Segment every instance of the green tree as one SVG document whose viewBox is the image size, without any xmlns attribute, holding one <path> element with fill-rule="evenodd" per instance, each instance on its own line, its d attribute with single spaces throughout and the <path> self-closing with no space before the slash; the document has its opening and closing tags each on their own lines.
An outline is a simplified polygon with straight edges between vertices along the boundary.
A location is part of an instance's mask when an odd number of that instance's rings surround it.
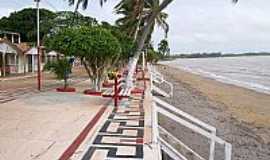
<svg viewBox="0 0 270 160">
<path fill-rule="evenodd" d="M 36 42 L 37 25 L 36 21 L 37 23 L 36 9 L 31 8 L 27 8 L 20 11 L 11 13 L 9 17 L 4 17 L 0 19 L 0 30 L 10 31 L 15 32 L 19 32 L 21 35 L 22 41 L 29 42 Z M 40 9 L 40 36 L 42 37 L 48 33 L 53 26 L 53 22 L 52 21 L 56 16 L 56 14 L 48 10 L 44 9 Z"/>
<path fill-rule="evenodd" d="M 83 26 L 94 26 L 98 24 L 96 19 L 88 16 L 85 16 L 77 12 L 65 11 L 56 12 L 56 13 L 50 11 L 45 9 L 40 9 L 40 34 L 41 38 L 46 37 L 44 36 L 52 32 L 55 32 L 62 29 L 66 27 Z M 0 19 L 0 30 L 10 31 L 14 32 L 18 32 L 21 34 L 22 40 L 22 41 L 29 42 L 36 42 L 36 31 L 37 33 L 36 26 L 36 9 L 31 8 L 27 8 L 20 11 L 11 13 L 9 17 L 4 17 Z"/>
<path fill-rule="evenodd" d="M 67 88 L 68 86 L 68 80 L 70 72 L 72 67 L 67 58 L 63 58 L 65 59 L 58 59 L 57 61 L 49 62 L 44 66 L 44 70 L 53 72 L 57 77 L 58 79 L 63 80 L 64 80 L 64 88 Z"/>
<path fill-rule="evenodd" d="M 64 28 L 68 27 L 72 27 L 89 26 L 97 26 L 98 24 L 97 20 L 94 18 L 87 16 L 85 16 L 79 13 L 80 12 L 65 11 L 61 11 L 56 13 L 57 16 L 53 19 L 53 23 L 54 25 L 51 31 L 54 32 L 56 32 Z"/>
<path fill-rule="evenodd" d="M 92 88 L 96 90 L 96 91 L 100 91 L 101 87 L 101 81 L 105 78 L 106 74 L 106 70 L 110 68 L 113 63 L 117 60 L 119 56 L 121 51 L 121 47 L 118 40 L 113 36 L 109 30 L 99 27 L 78 27 L 74 28 L 70 28 L 64 29 L 51 36 L 46 39 L 46 46 L 50 49 L 55 50 L 66 55 L 73 55 L 82 59 L 83 60 L 83 64 L 89 77 L 92 81 Z"/>
<path fill-rule="evenodd" d="M 136 49 L 134 54 L 134 58 L 132 60 L 130 64 L 131 67 L 128 76 L 128 81 L 130 81 L 135 71 L 135 67 L 143 50 L 145 46 L 146 45 L 144 44 L 149 42 L 149 35 L 150 37 L 153 32 L 153 29 L 156 22 L 156 20 L 160 14 L 167 6 L 171 4 L 174 0 L 161 0 L 163 1 L 155 0 L 150 0 L 152 1 L 151 4 L 153 4 L 150 10 L 148 10 L 147 15 L 148 15 L 144 23 L 146 25 L 142 25 L 139 23 L 141 23 L 140 19 L 143 17 L 141 13 L 141 15 L 137 22 L 138 29 L 136 29 L 140 31 L 140 36 L 137 36 L 136 39 L 137 44 Z M 89 0 L 79 0 L 76 5 L 76 9 L 82 4 L 84 9 L 86 9 L 88 5 Z M 69 0 L 70 4 L 74 4 L 75 2 L 75 0 Z M 106 0 L 100 0 L 101 6 L 103 3 L 104 2 L 108 1 Z M 121 0 L 121 2 L 126 2 L 131 0 Z M 231 0 L 235 3 L 239 0 Z M 135 12 L 138 10 L 134 10 L 131 12 Z M 131 84 L 128 84 L 128 88 L 130 85 Z"/>
<path fill-rule="evenodd" d="M 157 53 L 154 49 L 149 48 L 148 50 L 147 48 L 146 61 L 148 62 L 152 64 L 153 64 L 157 63 L 160 58 L 159 53 L 158 55 L 158 51 Z"/>
<path fill-rule="evenodd" d="M 151 34 L 153 33 L 154 26 L 156 23 L 158 18 L 162 12 L 173 0 L 164 0 L 160 2 L 159 0 L 149 0 L 150 4 L 150 9 L 147 11 L 142 13 L 146 13 L 147 13 L 147 17 L 144 22 L 143 25 L 140 24 L 143 17 L 143 14 L 139 14 L 140 20 L 139 18 L 137 24 L 136 32 L 139 36 L 134 37 L 136 38 L 135 42 L 137 43 L 136 48 L 134 52 L 134 56 L 130 63 L 131 68 L 130 69 L 128 76 L 129 83 L 135 71 L 135 67 L 138 61 L 142 51 L 145 46 L 145 43 L 150 41 Z M 86 9 L 88 5 L 89 0 L 79 0 L 76 5 L 76 10 L 82 3 L 83 8 Z M 74 4 L 76 0 L 69 0 L 70 4 Z M 108 0 L 100 0 L 102 6 L 103 2 L 107 1 Z M 120 2 L 125 2 L 130 0 L 123 0 Z M 127 87 L 130 87 L 131 84 L 128 84 Z M 136 10 L 131 11 L 136 13 Z"/>
<path fill-rule="evenodd" d="M 75 0 L 68 0 L 70 6 L 71 5 L 75 5 L 75 11 L 77 11 L 78 10 L 80 5 L 82 5 L 82 8 L 85 9 L 88 7 L 89 0 L 77 0 L 79 1 Z M 101 6 L 108 0 L 99 0 Z"/>
<path fill-rule="evenodd" d="M 159 3 L 159 0 L 135 0 L 137 1 L 131 0 L 121 0 L 115 7 L 116 13 L 122 15 L 122 17 L 117 20 L 116 24 L 120 26 L 122 30 L 126 32 L 129 35 L 134 38 L 134 41 L 136 41 L 138 37 L 141 33 L 141 29 L 146 25 L 147 20 L 151 14 L 152 10 L 156 9 Z M 152 25 L 151 30 L 147 37 L 146 43 L 150 43 L 152 32 L 153 34 L 155 24 L 157 24 L 163 28 L 165 32 L 166 37 L 169 29 L 169 25 L 165 22 L 168 16 L 169 15 L 164 12 L 160 12 L 156 17 L 155 21 Z"/>
<path fill-rule="evenodd" d="M 168 57 L 170 53 L 170 50 L 168 42 L 166 39 L 163 39 L 163 41 L 162 39 L 158 45 L 158 50 L 161 56 L 161 58 Z"/>
<path fill-rule="evenodd" d="M 131 0 L 122 0 L 114 7 L 116 14 L 122 15 L 123 16 L 116 20 L 116 24 L 120 27 L 122 31 L 126 32 L 131 38 L 132 36 L 135 42 L 136 39 L 139 31 L 139 27 L 143 25 L 142 20 L 143 13 L 144 9 L 144 4 L 145 4 L 144 0 L 135 0 L 137 1 Z"/>
<path fill-rule="evenodd" d="M 116 65 L 117 67 L 121 67 L 127 64 L 129 59 L 129 58 L 133 56 L 132 54 L 135 48 L 135 43 L 134 43 L 132 38 L 129 37 L 129 36 L 122 32 L 121 28 L 120 28 L 117 26 L 110 25 L 110 24 L 106 22 L 102 22 L 101 25 L 102 27 L 107 29 L 111 31 L 112 35 L 116 37 L 120 43 L 121 47 L 121 52 L 118 61 L 116 61 Z"/>
</svg>

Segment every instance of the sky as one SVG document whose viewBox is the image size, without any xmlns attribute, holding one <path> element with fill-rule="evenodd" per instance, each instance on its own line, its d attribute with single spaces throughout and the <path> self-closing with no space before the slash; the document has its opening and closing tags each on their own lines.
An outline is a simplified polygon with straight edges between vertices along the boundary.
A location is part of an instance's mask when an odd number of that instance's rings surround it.
<svg viewBox="0 0 270 160">
<path fill-rule="evenodd" d="M 254 51 L 258 52 L 263 51 L 270 51 L 270 0 L 242 0 L 236 5 L 232 4 L 230 0 L 174 0 L 170 6 L 165 10 L 169 15 L 168 21 L 170 28 L 168 39 L 172 54 L 177 53 L 211 52 L 235 53 L 250 52 Z M 80 10 L 82 14 L 97 18 L 100 21 L 106 21 L 113 23 L 119 17 L 113 13 L 113 7 L 119 0 L 110 0 L 101 8 L 99 5 L 98 0 L 90 0 L 90 4 L 87 10 Z M 35 7 L 33 0 L 0 0 L 0 17 L 9 15 L 9 13 L 20 10 L 26 7 Z M 74 10 L 74 7 L 69 6 L 67 0 L 41 0 L 41 7 L 49 9 L 53 11 L 70 10 Z M 153 37 L 153 42 L 156 47 L 160 40 L 164 38 L 164 33 L 161 28 L 156 27 Z"/>
</svg>

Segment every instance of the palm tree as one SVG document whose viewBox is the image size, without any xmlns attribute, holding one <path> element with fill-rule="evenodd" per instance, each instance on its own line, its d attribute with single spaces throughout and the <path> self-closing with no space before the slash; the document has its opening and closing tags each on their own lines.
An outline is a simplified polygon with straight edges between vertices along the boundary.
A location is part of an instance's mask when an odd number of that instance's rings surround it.
<svg viewBox="0 0 270 160">
<path fill-rule="evenodd" d="M 134 57 L 130 65 L 131 65 L 131 67 L 128 76 L 128 81 L 131 82 L 132 77 L 135 71 L 135 67 L 136 65 L 142 50 L 143 50 L 145 43 L 147 40 L 147 38 L 151 32 L 155 23 L 157 18 L 162 11 L 170 4 L 175 0 L 164 0 L 161 2 L 158 0 L 151 0 L 154 1 L 150 4 L 154 4 L 152 9 L 148 11 L 150 12 L 149 13 L 144 23 L 145 25 L 141 27 L 140 32 L 141 32 L 137 39 L 137 48 L 135 52 Z M 82 3 L 83 10 L 84 9 L 86 9 L 88 5 L 89 0 L 78 0 L 78 1 L 75 8 L 76 12 L 77 10 Z M 75 0 L 68 0 L 69 2 L 69 4 L 73 5 L 75 4 Z M 102 6 L 104 2 L 108 1 L 106 0 L 100 0 L 100 5 Z M 232 0 L 233 3 L 236 3 L 240 0 Z M 131 87 L 132 84 L 128 84 L 127 88 L 128 87 Z M 141 21 L 136 22 L 139 23 L 138 26 L 140 26 L 140 22 Z M 122 2 L 127 1 L 129 0 L 122 0 Z M 135 9 L 134 12 L 136 11 Z"/>
<path fill-rule="evenodd" d="M 169 30 L 169 26 L 167 22 L 166 21 L 168 17 L 168 14 L 164 12 L 160 12 L 156 17 L 152 25 L 149 33 L 148 34 L 146 41 L 145 40 L 145 45 L 149 44 L 149 43 L 151 40 L 152 34 L 156 25 L 161 27 L 164 30 L 165 34 L 165 39 L 167 36 L 167 34 Z M 147 12 L 144 14 L 143 21 L 147 21 L 147 20 L 151 15 L 152 11 L 153 11 L 158 8 L 160 1 L 158 0 L 148 0 L 148 3 L 144 6 L 146 6 Z"/>
<path fill-rule="evenodd" d="M 158 5 L 159 4 L 159 0 L 122 0 L 120 3 L 115 6 L 116 13 L 121 15 L 122 13 L 123 17 L 119 18 L 116 22 L 117 25 L 130 36 L 134 38 L 134 42 L 135 41 L 140 33 L 141 30 L 145 24 L 146 24 L 147 20 L 151 14 L 151 11 L 155 9 Z M 151 31 L 148 36 L 147 40 L 147 44 L 150 41 L 152 32 L 153 32 L 155 24 L 157 24 L 163 28 L 165 32 L 165 35 L 167 35 L 169 29 L 169 25 L 165 22 L 168 16 L 168 14 L 163 12 L 160 12 L 157 16 L 155 20 L 154 24 L 152 24 Z"/>
<path fill-rule="evenodd" d="M 124 16 L 123 17 L 116 20 L 116 24 L 131 37 L 135 40 L 134 41 L 136 40 L 139 30 L 140 26 L 144 23 L 142 23 L 142 18 L 144 11 L 145 1 L 143 0 L 122 0 L 114 7 L 115 9 L 116 14 L 120 14 Z"/>
<path fill-rule="evenodd" d="M 149 12 L 148 16 L 146 17 L 145 24 L 140 30 L 140 35 L 137 40 L 137 48 L 134 55 L 133 59 L 130 62 L 129 67 L 130 65 L 129 72 L 127 78 L 127 82 L 129 82 L 127 85 L 127 87 L 132 87 L 132 77 L 135 71 L 135 68 L 145 44 L 146 41 L 147 43 L 147 39 L 152 32 L 157 18 L 160 14 L 167 6 L 173 2 L 173 0 L 163 0 L 160 4 L 159 0 L 152 0 L 154 1 L 152 6 L 153 6 Z"/>
<path fill-rule="evenodd" d="M 168 41 L 165 39 L 163 39 L 163 41 L 162 39 L 158 45 L 158 51 L 161 58 L 164 58 L 169 56 L 170 49 L 169 46 Z"/>
<path fill-rule="evenodd" d="M 77 11 L 78 10 L 80 5 L 82 5 L 83 10 L 84 9 L 87 9 L 89 1 L 90 0 L 78 0 L 76 4 L 76 0 L 68 0 L 69 5 L 77 5 L 75 7 L 75 11 Z M 101 0 L 99 1 L 101 6 L 103 6 L 103 4 L 108 0 Z"/>
</svg>

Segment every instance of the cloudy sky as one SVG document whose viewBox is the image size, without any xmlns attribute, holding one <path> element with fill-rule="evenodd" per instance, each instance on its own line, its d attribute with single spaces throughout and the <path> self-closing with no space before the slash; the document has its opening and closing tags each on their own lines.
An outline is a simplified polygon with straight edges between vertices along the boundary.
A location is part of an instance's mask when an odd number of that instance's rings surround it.
<svg viewBox="0 0 270 160">
<path fill-rule="evenodd" d="M 218 51 L 230 53 L 235 52 L 260 51 L 270 51 L 270 0 L 240 0 L 241 2 L 234 6 L 229 0 L 174 0 L 174 2 L 168 7 L 166 11 L 170 16 L 168 20 L 170 26 L 169 39 L 171 51 L 172 53 L 201 52 L 214 52 Z M 111 0 L 101 8 L 98 4 L 98 0 L 89 0 L 92 2 L 86 11 L 82 11 L 83 14 L 95 17 L 99 20 L 108 21 L 112 23 L 118 17 L 112 13 L 112 8 L 119 0 Z M 10 12 L 17 11 L 26 7 L 34 7 L 33 0 L 0 0 L 0 17 L 9 15 Z M 41 0 L 41 6 L 53 10 L 51 11 L 69 10 L 73 10 L 73 7 L 68 6 L 66 0 Z M 157 28 L 154 35 L 154 43 L 157 44 L 164 36 L 161 29 Z"/>
</svg>

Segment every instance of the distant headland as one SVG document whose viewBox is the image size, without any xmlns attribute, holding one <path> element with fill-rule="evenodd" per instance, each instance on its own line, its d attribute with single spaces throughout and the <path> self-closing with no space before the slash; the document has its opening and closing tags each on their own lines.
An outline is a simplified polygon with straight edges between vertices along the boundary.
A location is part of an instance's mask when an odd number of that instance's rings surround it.
<svg viewBox="0 0 270 160">
<path fill-rule="evenodd" d="M 254 52 L 240 53 L 236 54 L 238 53 L 227 53 L 217 52 L 213 52 L 211 53 L 199 53 L 183 54 L 172 54 L 168 57 L 170 58 L 174 58 L 172 59 L 177 58 L 207 58 L 224 57 L 232 57 L 249 56 L 270 56 L 270 52 Z"/>
</svg>

